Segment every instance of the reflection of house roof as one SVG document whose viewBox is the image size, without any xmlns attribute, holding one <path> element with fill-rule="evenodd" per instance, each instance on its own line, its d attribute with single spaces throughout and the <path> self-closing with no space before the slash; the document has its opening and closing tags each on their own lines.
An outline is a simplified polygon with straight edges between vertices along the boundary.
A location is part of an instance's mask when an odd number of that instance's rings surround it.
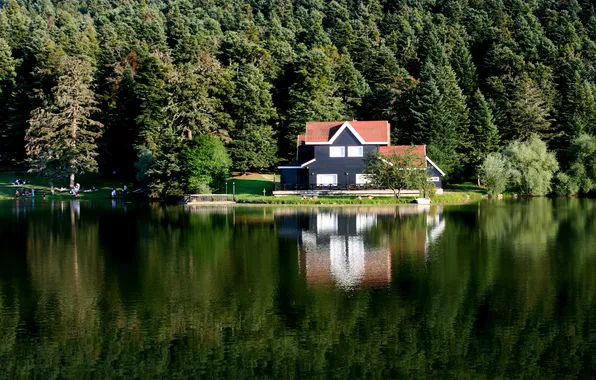
<svg viewBox="0 0 596 380">
<path fill-rule="evenodd" d="M 345 128 L 350 128 L 355 134 L 358 139 L 363 143 L 376 143 L 389 144 L 390 128 L 389 122 L 385 120 L 379 121 L 351 121 L 347 122 L 341 121 L 319 122 L 310 122 L 306 123 L 306 133 L 297 137 L 299 146 L 303 141 L 307 144 L 328 143 L 334 139 L 338 133 Z"/>
</svg>

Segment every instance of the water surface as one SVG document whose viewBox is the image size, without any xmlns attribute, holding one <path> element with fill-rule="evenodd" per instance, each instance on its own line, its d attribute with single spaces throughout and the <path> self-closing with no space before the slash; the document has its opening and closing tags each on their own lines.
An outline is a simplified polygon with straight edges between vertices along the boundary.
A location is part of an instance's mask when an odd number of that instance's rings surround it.
<svg viewBox="0 0 596 380">
<path fill-rule="evenodd" d="M 0 377 L 7 378 L 233 378 L 529 378 L 594 377 L 596 367 L 596 201 L 535 199 L 531 201 L 491 202 L 461 206 L 302 208 L 215 207 L 194 208 L 141 205 L 111 202 L 20 200 L 0 203 Z"/>
</svg>

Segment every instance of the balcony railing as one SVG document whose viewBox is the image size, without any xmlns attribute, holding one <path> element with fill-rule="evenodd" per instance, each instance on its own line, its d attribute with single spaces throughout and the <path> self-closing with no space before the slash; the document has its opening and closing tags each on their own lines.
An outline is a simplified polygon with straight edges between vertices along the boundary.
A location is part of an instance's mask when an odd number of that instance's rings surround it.
<svg viewBox="0 0 596 380">
<path fill-rule="evenodd" d="M 287 184 L 275 183 L 275 190 L 298 191 L 309 191 L 350 190 L 385 190 L 385 188 L 366 184 L 351 184 L 347 185 L 343 184 L 333 185 L 318 185 L 310 184 L 312 185 L 298 184 Z"/>
</svg>

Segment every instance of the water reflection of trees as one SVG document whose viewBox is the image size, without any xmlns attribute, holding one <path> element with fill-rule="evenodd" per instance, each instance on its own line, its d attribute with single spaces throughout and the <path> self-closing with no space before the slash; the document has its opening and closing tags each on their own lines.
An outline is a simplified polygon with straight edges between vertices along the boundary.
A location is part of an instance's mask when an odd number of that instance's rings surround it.
<svg viewBox="0 0 596 380">
<path fill-rule="evenodd" d="M 276 377 L 383 377 L 532 377 L 572 376 L 587 377 L 594 375 L 593 348 L 596 341 L 595 313 L 594 206 L 591 201 L 541 201 L 505 206 L 484 205 L 442 210 L 446 228 L 430 245 L 426 244 L 432 211 L 407 215 L 398 212 L 379 214 L 374 225 L 360 231 L 366 244 L 376 248 L 389 246 L 392 253 L 392 288 L 357 287 L 348 292 L 332 286 L 310 287 L 300 272 L 298 244 L 280 232 L 279 218 L 274 209 L 240 209 L 206 213 L 159 207 L 127 216 L 99 210 L 71 214 L 67 203 L 61 215 L 22 220 L 10 228 L 12 235 L 26 244 L 14 244 L 0 260 L 11 268 L 0 276 L 0 357 L 6 377 L 84 377 L 92 370 L 95 377 Z M 25 254 L 26 262 L 11 256 Z M 112 235 L 117 242 L 104 241 Z"/>
</svg>

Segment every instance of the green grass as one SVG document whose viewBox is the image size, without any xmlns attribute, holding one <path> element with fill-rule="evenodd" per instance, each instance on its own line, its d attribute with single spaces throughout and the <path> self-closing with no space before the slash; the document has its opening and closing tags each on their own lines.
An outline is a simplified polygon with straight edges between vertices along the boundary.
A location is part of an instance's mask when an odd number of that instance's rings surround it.
<svg viewBox="0 0 596 380">
<path fill-rule="evenodd" d="M 256 204 L 315 205 L 337 205 L 344 204 L 348 205 L 352 204 L 357 205 L 382 205 L 405 204 L 413 202 L 414 197 L 402 196 L 399 200 L 392 197 L 374 197 L 370 199 L 366 197 L 359 199 L 355 196 L 319 196 L 316 200 L 311 197 L 303 199 L 299 196 L 287 196 L 277 197 L 271 196 L 274 189 L 273 180 L 273 175 L 267 174 L 250 174 L 243 176 L 233 177 L 228 180 L 228 194 L 232 194 L 233 190 L 233 183 L 235 183 L 235 192 L 239 203 L 252 204 Z M 455 185 L 448 191 L 443 194 L 432 197 L 432 202 L 444 204 L 449 203 L 464 203 L 472 201 L 477 201 L 482 198 L 481 189 L 470 183 L 467 183 L 459 185 Z M 225 193 L 225 188 L 219 189 L 218 193 Z M 263 196 L 263 189 L 265 189 L 267 196 Z"/>
<path fill-rule="evenodd" d="M 457 184 L 450 184 L 446 185 L 445 190 L 449 192 L 459 191 L 470 192 L 482 192 L 485 190 L 476 184 L 471 182 L 463 182 L 465 183 Z"/>
<path fill-rule="evenodd" d="M 15 199 L 15 192 L 21 190 L 21 186 L 15 186 L 11 184 L 18 178 L 23 179 L 27 178 L 32 182 L 24 187 L 27 189 L 36 188 L 36 198 L 42 198 L 45 192 L 47 198 L 58 199 L 70 199 L 74 198 L 70 193 L 56 191 L 53 197 L 50 193 L 50 181 L 44 177 L 30 175 L 26 173 L 4 172 L 0 172 L 0 199 Z M 96 176 L 84 176 L 77 179 L 77 182 L 81 184 L 82 190 L 89 189 L 94 186 L 99 190 L 90 193 L 80 192 L 78 198 L 83 199 L 92 199 L 107 198 L 111 197 L 111 187 L 114 186 L 120 190 L 125 183 L 130 190 L 132 184 L 116 180 L 107 179 Z M 68 180 L 54 181 L 55 188 L 63 186 L 68 189 Z"/>
<path fill-rule="evenodd" d="M 240 195 L 263 195 L 263 189 L 265 189 L 267 195 L 271 195 L 274 188 L 273 179 L 273 175 L 263 174 L 249 174 L 243 176 L 233 177 L 228 180 L 227 193 L 232 195 L 235 186 L 235 194 Z M 217 193 L 224 194 L 225 192 L 225 188 L 218 189 Z"/>
<path fill-rule="evenodd" d="M 374 197 L 371 199 L 365 197 L 361 199 L 351 196 L 320 196 L 315 199 L 311 197 L 304 199 L 298 196 L 284 196 L 280 197 L 251 195 L 249 194 L 238 195 L 238 203 L 250 204 L 291 205 L 392 205 L 413 203 L 415 197 L 409 197 L 403 196 L 399 199 L 392 197 Z M 451 204 L 464 203 L 482 200 L 482 195 L 478 193 L 470 193 L 458 192 L 456 193 L 447 193 L 435 196 L 431 198 L 433 203 L 438 204 Z"/>
</svg>

